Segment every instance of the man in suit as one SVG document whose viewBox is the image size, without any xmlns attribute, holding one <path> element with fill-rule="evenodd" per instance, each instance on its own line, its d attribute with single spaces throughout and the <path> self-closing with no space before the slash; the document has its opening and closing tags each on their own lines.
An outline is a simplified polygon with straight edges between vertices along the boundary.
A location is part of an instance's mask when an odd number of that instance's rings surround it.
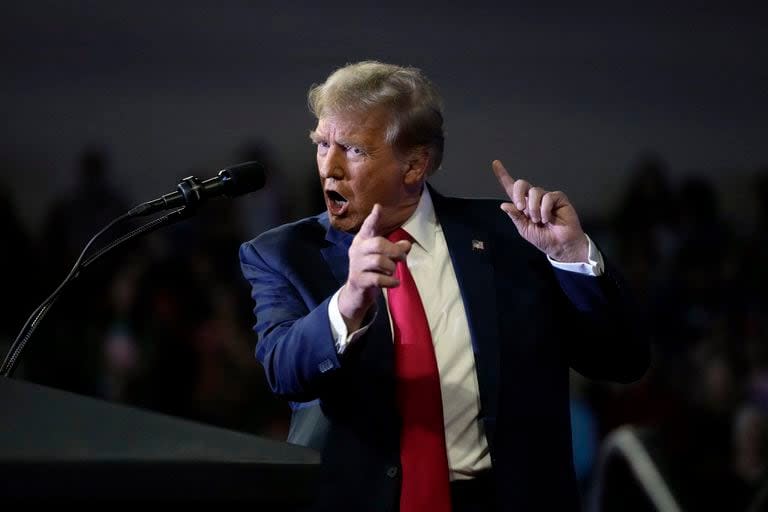
<svg viewBox="0 0 768 512">
<path fill-rule="evenodd" d="M 447 198 L 426 182 L 441 165 L 444 138 L 441 100 L 435 86 L 417 69 L 367 61 L 342 67 L 309 91 L 309 104 L 318 121 L 310 136 L 317 148 L 317 164 L 328 211 L 269 231 L 241 246 L 241 270 L 252 285 L 258 357 L 273 392 L 291 402 L 295 415 L 289 441 L 315 446 L 322 451 L 323 469 L 317 500 L 319 509 L 369 511 L 576 510 L 580 502 L 572 461 L 568 384 L 570 368 L 593 378 L 627 383 L 642 377 L 649 363 L 648 347 L 635 325 L 630 297 L 607 259 L 583 231 L 576 212 L 564 193 L 547 191 L 510 176 L 499 160 L 491 165 L 509 201 Z"/>
</svg>

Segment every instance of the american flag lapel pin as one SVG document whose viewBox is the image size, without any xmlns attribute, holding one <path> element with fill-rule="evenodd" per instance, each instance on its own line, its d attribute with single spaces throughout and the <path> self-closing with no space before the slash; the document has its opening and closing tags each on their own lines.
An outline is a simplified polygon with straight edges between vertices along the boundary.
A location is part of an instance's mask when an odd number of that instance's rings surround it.
<svg viewBox="0 0 768 512">
<path fill-rule="evenodd" d="M 485 250 L 484 241 L 480 240 L 473 239 L 472 242 L 472 250 L 475 251 L 483 251 Z"/>
</svg>

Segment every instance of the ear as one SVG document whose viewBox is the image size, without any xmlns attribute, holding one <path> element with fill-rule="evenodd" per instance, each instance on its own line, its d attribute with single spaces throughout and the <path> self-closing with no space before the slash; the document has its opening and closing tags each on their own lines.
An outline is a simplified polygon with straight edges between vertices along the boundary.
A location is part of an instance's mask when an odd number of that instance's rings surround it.
<svg viewBox="0 0 768 512">
<path fill-rule="evenodd" d="M 425 180 L 431 158 L 431 154 L 427 146 L 418 146 L 410 151 L 406 156 L 404 174 L 404 183 L 407 185 L 419 184 Z"/>
</svg>

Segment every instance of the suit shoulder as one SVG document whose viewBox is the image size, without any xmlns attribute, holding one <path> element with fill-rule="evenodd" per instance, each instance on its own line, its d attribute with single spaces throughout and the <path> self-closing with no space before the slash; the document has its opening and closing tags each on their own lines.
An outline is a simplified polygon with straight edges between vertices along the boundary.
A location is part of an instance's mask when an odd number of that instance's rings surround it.
<svg viewBox="0 0 768 512">
<path fill-rule="evenodd" d="M 258 249 L 259 251 L 284 250 L 293 246 L 324 240 L 327 229 L 327 213 L 322 213 L 317 215 L 300 219 L 274 227 L 241 244 L 241 251 L 249 249 Z"/>
</svg>

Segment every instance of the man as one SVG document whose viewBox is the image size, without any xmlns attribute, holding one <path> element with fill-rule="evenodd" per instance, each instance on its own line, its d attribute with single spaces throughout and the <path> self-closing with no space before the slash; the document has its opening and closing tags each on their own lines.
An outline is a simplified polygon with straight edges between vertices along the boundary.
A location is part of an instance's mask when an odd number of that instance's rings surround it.
<svg viewBox="0 0 768 512">
<path fill-rule="evenodd" d="M 317 501 L 320 509 L 365 511 L 576 510 L 580 504 L 572 462 L 568 385 L 570 367 L 589 377 L 628 383 L 641 377 L 649 364 L 648 348 L 632 325 L 632 307 L 611 266 L 583 231 L 574 208 L 563 192 L 549 192 L 509 175 L 499 160 L 491 165 L 510 201 L 474 200 L 442 197 L 426 180 L 440 166 L 443 152 L 442 106 L 437 90 L 419 70 L 368 61 L 342 67 L 309 91 L 309 104 L 318 121 L 310 137 L 317 147 L 317 164 L 328 211 L 266 232 L 241 246 L 242 271 L 252 286 L 258 341 L 256 353 L 274 393 L 291 401 L 295 412 L 290 440 L 321 448 L 324 466 Z"/>
</svg>

